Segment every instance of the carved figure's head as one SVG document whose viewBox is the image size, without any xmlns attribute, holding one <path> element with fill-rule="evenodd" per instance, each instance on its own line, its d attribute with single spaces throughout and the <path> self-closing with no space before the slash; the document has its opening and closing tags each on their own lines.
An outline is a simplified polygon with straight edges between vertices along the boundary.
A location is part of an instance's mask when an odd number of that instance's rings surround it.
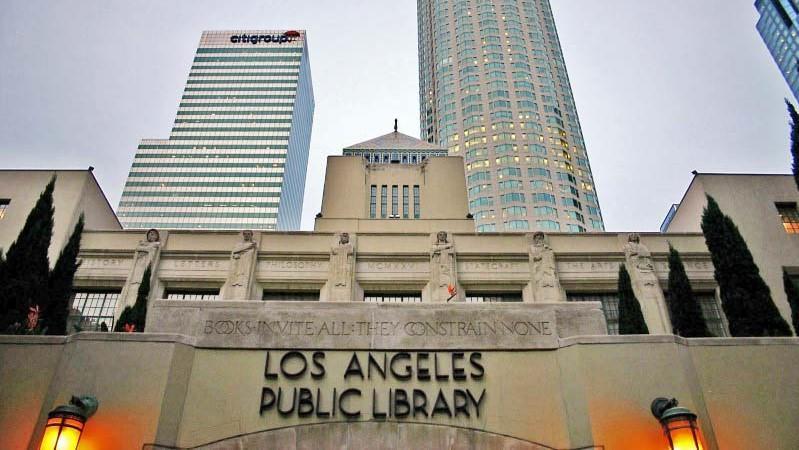
<svg viewBox="0 0 799 450">
<path fill-rule="evenodd" d="M 146 234 L 146 238 L 147 242 L 159 242 L 160 240 L 160 233 L 155 229 L 149 229 Z"/>
<path fill-rule="evenodd" d="M 253 238 L 253 231 L 251 230 L 243 230 L 241 233 L 243 241 L 246 242 L 252 242 Z"/>
<path fill-rule="evenodd" d="M 640 242 L 640 235 L 637 233 L 630 233 L 628 236 L 628 242 L 639 244 Z"/>
<path fill-rule="evenodd" d="M 341 232 L 339 236 L 339 244 L 344 245 L 349 243 L 350 239 L 349 233 L 345 232 Z"/>
<path fill-rule="evenodd" d="M 546 242 L 546 238 L 545 234 L 541 231 L 536 231 L 533 235 L 533 245 L 537 246 L 542 245 Z"/>
<path fill-rule="evenodd" d="M 437 243 L 446 243 L 448 242 L 447 237 L 447 232 L 445 231 L 439 231 L 437 234 Z"/>
</svg>

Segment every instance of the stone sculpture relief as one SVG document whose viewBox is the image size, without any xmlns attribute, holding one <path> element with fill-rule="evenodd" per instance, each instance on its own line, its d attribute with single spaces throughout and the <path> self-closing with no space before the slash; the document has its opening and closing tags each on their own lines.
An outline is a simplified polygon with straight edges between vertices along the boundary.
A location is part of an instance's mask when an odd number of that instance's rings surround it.
<svg viewBox="0 0 799 450">
<path fill-rule="evenodd" d="M 354 265 L 354 249 L 350 239 L 349 233 L 343 232 L 337 235 L 337 243 L 332 246 L 330 259 L 331 265 L 332 278 L 335 287 L 346 287 L 351 285 Z"/>
<path fill-rule="evenodd" d="M 430 275 L 429 290 L 432 302 L 445 302 L 449 300 L 456 300 L 462 296 L 458 288 L 456 259 L 454 246 L 448 233 L 444 231 L 439 231 L 435 236 L 434 242 L 430 251 Z"/>
<path fill-rule="evenodd" d="M 328 269 L 328 280 L 323 297 L 325 301 L 346 302 L 353 301 L 353 293 L 355 290 L 355 246 L 348 232 L 341 232 L 336 234 L 330 250 L 330 261 Z"/>
<path fill-rule="evenodd" d="M 640 243 L 640 235 L 637 233 L 632 233 L 628 235 L 628 241 L 624 248 L 626 263 L 629 271 L 637 271 L 642 282 L 649 286 L 657 284 L 657 278 L 654 271 L 654 266 L 650 252 L 646 246 Z"/>
<path fill-rule="evenodd" d="M 638 299 L 651 334 L 664 334 L 671 333 L 671 326 L 667 307 L 665 302 L 665 298 L 655 271 L 655 266 L 650 251 L 641 241 L 639 233 L 630 233 L 627 238 L 627 242 L 624 247 L 625 265 L 629 273 L 635 294 Z"/>
<path fill-rule="evenodd" d="M 146 232 L 144 240 L 140 240 L 134 251 L 133 262 L 125 283 L 120 294 L 117 308 L 120 312 L 125 306 L 132 306 L 135 302 L 145 271 L 149 265 L 153 274 L 157 273 L 157 265 L 160 258 L 160 252 L 162 244 L 160 234 L 156 229 L 151 229 Z M 154 292 L 152 284 L 149 292 Z M 155 278 L 154 275 L 151 280 Z"/>
<path fill-rule="evenodd" d="M 560 302 L 565 300 L 558 276 L 554 252 L 549 245 L 546 235 L 542 232 L 538 231 L 529 237 L 529 255 L 531 271 L 531 284 L 534 301 L 545 303 Z"/>
<path fill-rule="evenodd" d="M 245 230 L 241 232 L 241 240 L 234 248 L 231 253 L 228 275 L 225 285 L 223 286 L 221 298 L 225 300 L 248 300 L 252 298 L 252 289 L 254 281 L 254 273 L 257 260 L 257 243 L 254 239 L 252 230 Z"/>
</svg>

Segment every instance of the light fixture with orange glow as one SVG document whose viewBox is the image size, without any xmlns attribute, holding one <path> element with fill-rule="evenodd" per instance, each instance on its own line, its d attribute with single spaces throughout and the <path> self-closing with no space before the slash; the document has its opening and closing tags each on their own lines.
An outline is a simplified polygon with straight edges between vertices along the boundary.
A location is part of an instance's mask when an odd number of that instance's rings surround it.
<svg viewBox="0 0 799 450">
<path fill-rule="evenodd" d="M 93 397 L 88 396 L 80 397 L 73 396 L 68 405 L 60 405 L 49 413 L 42 440 L 39 450 L 76 450 L 81 437 L 86 420 L 97 410 L 98 404 L 97 400 Z"/>
<path fill-rule="evenodd" d="M 677 399 L 657 398 L 651 403 L 651 412 L 660 423 L 668 441 L 670 450 L 704 450 L 705 448 L 703 436 L 697 424 L 697 415 L 686 408 L 678 406 Z"/>
</svg>

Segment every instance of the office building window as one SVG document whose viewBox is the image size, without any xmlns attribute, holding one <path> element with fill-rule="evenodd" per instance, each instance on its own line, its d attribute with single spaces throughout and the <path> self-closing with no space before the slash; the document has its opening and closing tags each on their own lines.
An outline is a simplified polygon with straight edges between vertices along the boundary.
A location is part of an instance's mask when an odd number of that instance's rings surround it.
<svg viewBox="0 0 799 450">
<path fill-rule="evenodd" d="M 403 185 L 403 219 L 408 219 L 409 217 L 409 186 L 407 185 Z"/>
<path fill-rule="evenodd" d="M 377 186 L 375 185 L 371 185 L 370 192 L 370 218 L 373 218 L 372 219 L 376 218 L 376 204 L 377 198 L 376 200 L 377 192 Z"/>
<path fill-rule="evenodd" d="M 398 209 L 399 208 L 398 201 L 398 185 L 393 185 L 392 188 L 392 210 L 391 217 L 394 218 L 399 218 L 399 214 Z"/>
<path fill-rule="evenodd" d="M 113 291 L 92 291 L 88 292 L 74 292 L 72 300 L 72 308 L 79 311 L 81 315 L 80 319 L 77 325 L 82 331 L 98 331 L 103 329 L 103 324 L 109 331 L 113 330 L 115 322 L 115 313 L 119 292 Z M 71 333 L 74 330 L 66 330 Z"/>
<path fill-rule="evenodd" d="M 165 299 L 170 300 L 219 300 L 219 290 L 205 290 L 183 289 L 167 289 L 165 293 Z"/>
<path fill-rule="evenodd" d="M 776 207 L 781 218 L 785 231 L 790 234 L 799 234 L 799 212 L 797 209 L 797 205 L 794 201 L 793 203 L 776 203 Z"/>
<path fill-rule="evenodd" d="M 414 185 L 413 187 L 413 191 L 414 219 L 419 219 L 420 217 L 420 190 L 418 185 Z"/>
<path fill-rule="evenodd" d="M 470 292 L 466 292 L 466 303 L 477 303 L 500 302 L 522 302 L 522 296 L 520 292 L 514 293 L 492 293 Z"/>
<path fill-rule="evenodd" d="M 421 294 L 417 292 L 407 293 L 391 293 L 369 292 L 364 293 L 364 301 L 374 303 L 421 303 Z"/>
<path fill-rule="evenodd" d="M 701 308 L 702 314 L 709 332 L 712 336 L 719 337 L 724 337 L 728 335 L 724 324 L 720 305 L 716 297 L 714 292 L 708 292 L 706 293 L 696 293 L 695 298 Z"/>
<path fill-rule="evenodd" d="M 381 218 L 386 218 L 387 216 L 387 185 L 382 185 L 381 188 Z"/>
<path fill-rule="evenodd" d="M 617 293 L 595 293 L 585 294 L 581 293 L 577 294 L 567 293 L 567 301 L 593 301 L 600 302 L 607 322 L 608 334 L 613 335 L 619 335 L 619 318 L 618 309 L 619 301 Z"/>
<path fill-rule="evenodd" d="M 7 209 L 10 204 L 11 199 L 0 199 L 0 220 L 2 220 L 5 216 Z"/>
<path fill-rule="evenodd" d="M 262 298 L 263 301 L 319 301 L 320 292 L 315 290 L 307 291 L 268 291 L 264 290 Z"/>
</svg>

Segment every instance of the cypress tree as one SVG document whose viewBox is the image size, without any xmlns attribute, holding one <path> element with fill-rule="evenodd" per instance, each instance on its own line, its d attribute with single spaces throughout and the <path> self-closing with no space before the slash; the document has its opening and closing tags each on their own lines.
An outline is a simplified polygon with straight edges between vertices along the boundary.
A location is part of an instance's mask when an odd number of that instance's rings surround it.
<svg viewBox="0 0 799 450">
<path fill-rule="evenodd" d="M 44 304 L 48 295 L 48 282 L 49 270 L 48 251 L 51 241 L 53 225 L 53 194 L 56 178 L 54 175 L 47 185 L 29 214 L 17 240 L 9 246 L 5 259 L 4 272 L 5 283 L 0 286 L 0 330 L 4 330 L 16 323 L 24 324 L 29 307 Z"/>
<path fill-rule="evenodd" d="M 119 332 L 124 330 L 125 325 L 134 325 L 136 332 L 143 332 L 145 325 L 148 298 L 150 289 L 151 267 L 149 264 L 143 275 L 142 281 L 137 292 L 137 297 L 134 305 L 125 307 L 118 320 L 113 331 Z"/>
<path fill-rule="evenodd" d="M 71 295 L 74 275 L 80 264 L 77 259 L 80 248 L 81 237 L 84 226 L 84 216 L 81 214 L 67 243 L 60 253 L 49 278 L 49 289 L 50 293 L 48 301 L 44 305 L 42 312 L 47 333 L 51 335 L 66 335 L 66 323 L 69 312 Z"/>
<path fill-rule="evenodd" d="M 621 264 L 619 268 L 618 289 L 619 304 L 618 308 L 619 320 L 619 334 L 623 335 L 630 334 L 650 334 L 643 316 L 639 302 L 634 293 L 629 274 L 624 264 Z"/>
<path fill-rule="evenodd" d="M 771 297 L 769 288 L 762 278 L 745 241 L 731 218 L 723 213 L 714 199 L 707 194 L 707 205 L 703 212 L 701 225 L 715 269 L 715 278 L 720 288 L 722 306 L 729 322 L 730 334 L 735 337 L 750 336 L 791 336 L 790 327 L 780 314 Z"/>
<path fill-rule="evenodd" d="M 669 255 L 668 262 L 669 266 L 668 289 L 669 294 L 667 301 L 674 334 L 685 337 L 709 337 L 710 333 L 705 323 L 699 303 L 695 299 L 682 259 L 678 251 L 669 245 Z"/>
<path fill-rule="evenodd" d="M 797 113 L 796 109 L 792 103 L 786 99 L 785 101 L 787 105 L 789 114 L 791 121 L 791 143 L 792 165 L 792 171 L 798 189 L 799 187 L 799 113 Z"/>
<path fill-rule="evenodd" d="M 784 288 L 786 293 L 787 299 L 791 309 L 791 318 L 795 333 L 799 336 L 799 290 L 786 271 L 783 271 Z"/>
</svg>

